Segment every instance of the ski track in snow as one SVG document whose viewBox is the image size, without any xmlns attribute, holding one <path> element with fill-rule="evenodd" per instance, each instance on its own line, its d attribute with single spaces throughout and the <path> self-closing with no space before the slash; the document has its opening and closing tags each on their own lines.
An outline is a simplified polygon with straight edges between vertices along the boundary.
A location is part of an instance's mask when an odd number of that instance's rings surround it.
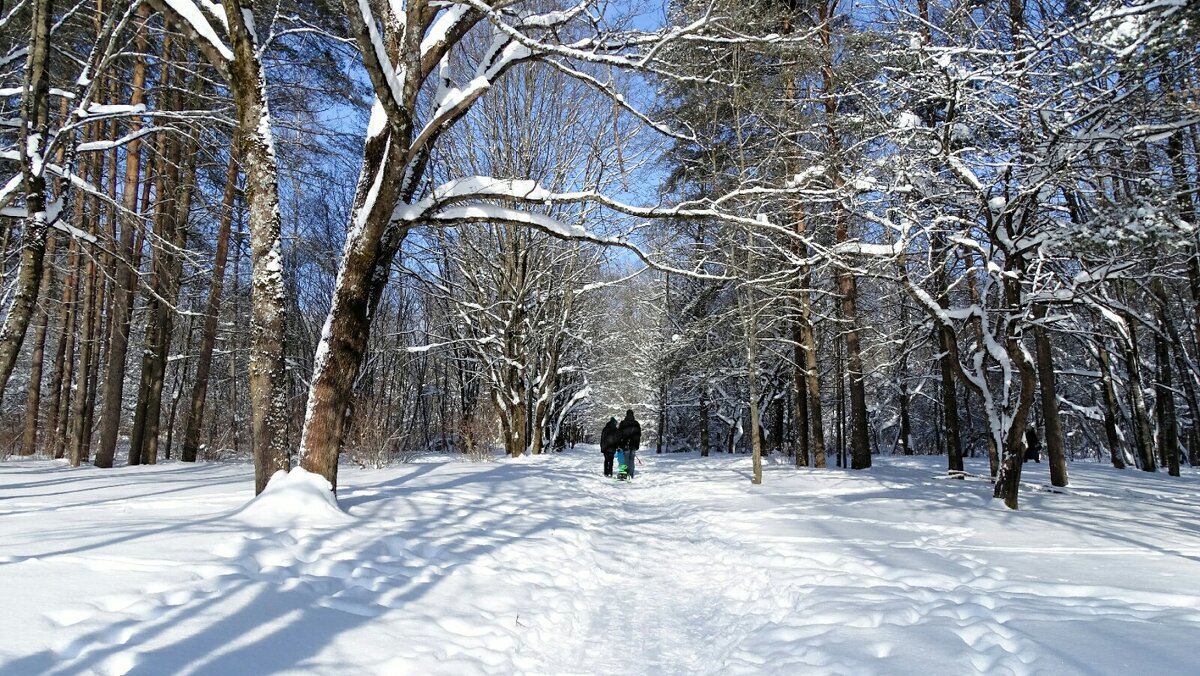
<svg viewBox="0 0 1200 676">
<path fill-rule="evenodd" d="M 882 458 L 871 471 L 808 470 L 768 462 L 763 486 L 750 486 L 746 456 L 647 455 L 636 481 L 625 484 L 602 478 L 596 449 L 582 447 L 566 453 L 485 464 L 429 462 L 382 470 L 341 470 L 339 504 L 350 517 L 279 523 L 247 506 L 251 469 L 244 465 L 166 465 L 98 470 L 42 461 L 0 462 L 0 562 L 8 620 L 0 639 L 0 676 L 38 674 L 428 673 L 433 674 L 887 674 L 1186 673 L 1194 669 L 1191 647 L 1200 630 L 1200 475 L 1193 470 L 1180 479 L 1077 463 L 1067 492 L 1051 494 L 1036 483 L 1041 465 L 1026 465 L 1023 512 L 1007 512 L 987 502 L 988 482 L 942 479 L 942 458 Z"/>
</svg>

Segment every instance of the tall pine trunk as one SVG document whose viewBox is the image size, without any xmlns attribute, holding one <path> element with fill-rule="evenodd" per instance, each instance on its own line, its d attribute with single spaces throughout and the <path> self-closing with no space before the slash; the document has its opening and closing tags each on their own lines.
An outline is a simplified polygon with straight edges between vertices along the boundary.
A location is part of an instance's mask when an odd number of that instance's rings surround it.
<svg viewBox="0 0 1200 676">
<path fill-rule="evenodd" d="M 126 217 L 121 219 L 120 238 L 117 243 L 118 257 L 114 278 L 109 319 L 108 351 L 101 405 L 102 409 L 100 436 L 94 464 L 98 467 L 112 467 L 122 418 L 122 408 L 132 307 L 135 287 L 134 252 L 135 231 L 138 227 L 138 191 L 141 175 L 141 139 L 135 138 L 126 145 L 125 173 L 123 180 L 122 207 Z M 144 56 L 149 50 L 145 24 L 150 15 L 150 8 L 143 4 L 138 10 L 139 23 L 135 42 L 138 53 L 132 74 L 130 104 L 135 106 L 145 103 L 146 62 Z M 134 115 L 130 122 L 130 133 L 136 133 L 141 127 L 140 119 Z"/>
<path fill-rule="evenodd" d="M 851 463 L 852 469 L 863 469 L 871 467 L 871 451 L 869 437 L 860 331 L 857 316 L 857 286 L 855 277 L 848 269 L 842 268 L 837 275 L 837 286 L 839 291 L 842 317 L 845 323 L 844 336 L 847 374 L 849 378 Z M 829 147 L 829 154 L 833 161 L 830 170 L 833 187 L 839 191 L 845 188 L 839 165 L 843 160 L 841 142 L 838 133 L 838 98 L 835 92 L 832 35 L 833 3 L 821 2 L 819 9 L 819 24 L 818 35 L 822 48 L 822 96 Z M 840 202 L 835 208 L 835 243 L 842 244 L 849 240 L 850 213 Z"/>
<path fill-rule="evenodd" d="M 226 176 L 216 239 L 211 283 L 207 300 L 199 353 L 197 357 L 196 378 L 191 391 L 190 403 L 185 413 L 184 424 L 184 438 L 181 459 L 186 462 L 195 462 L 198 453 L 200 433 L 204 418 L 205 404 L 209 381 L 224 280 L 237 184 L 238 168 L 236 153 L 231 150 Z"/>
<path fill-rule="evenodd" d="M 56 459 L 64 457 L 65 420 L 71 399 L 74 361 L 75 333 L 77 320 L 76 301 L 79 273 L 82 268 L 78 241 L 72 237 L 67 256 L 69 272 L 65 282 L 62 296 L 63 318 L 60 324 L 50 381 L 50 401 L 46 420 L 47 430 L 50 435 L 47 444 L 48 453 Z M 76 205 L 76 225 L 81 232 L 87 230 L 82 225 L 82 199 Z"/>
</svg>

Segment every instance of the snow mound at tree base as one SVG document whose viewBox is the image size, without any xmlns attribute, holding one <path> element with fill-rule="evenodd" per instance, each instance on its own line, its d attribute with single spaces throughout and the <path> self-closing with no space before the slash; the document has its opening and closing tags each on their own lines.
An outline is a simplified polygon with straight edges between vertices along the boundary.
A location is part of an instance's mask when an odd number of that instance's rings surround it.
<svg viewBox="0 0 1200 676">
<path fill-rule="evenodd" d="M 351 517 L 338 507 L 330 482 L 323 477 L 298 467 L 288 472 L 280 470 L 272 476 L 263 492 L 248 503 L 233 516 L 249 525 L 263 527 L 315 527 L 341 525 L 353 521 Z"/>
</svg>

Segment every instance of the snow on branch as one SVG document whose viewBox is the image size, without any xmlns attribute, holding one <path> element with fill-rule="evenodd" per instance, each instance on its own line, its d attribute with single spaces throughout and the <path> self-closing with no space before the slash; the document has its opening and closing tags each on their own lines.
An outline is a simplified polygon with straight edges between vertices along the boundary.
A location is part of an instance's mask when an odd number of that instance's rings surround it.
<svg viewBox="0 0 1200 676">
<path fill-rule="evenodd" d="M 535 228 L 560 239 L 589 242 L 606 246 L 614 246 L 631 252 L 648 266 L 658 270 L 695 278 L 722 280 L 727 278 L 700 272 L 684 270 L 664 265 L 655 261 L 637 245 L 623 239 L 597 235 L 580 225 L 572 225 L 546 215 L 493 204 L 471 204 L 445 208 L 423 219 L 427 222 L 443 224 L 450 226 L 469 223 L 501 223 L 527 226 Z"/>
<path fill-rule="evenodd" d="M 462 4 L 453 4 L 441 10 L 427 30 L 420 44 L 420 51 L 423 58 L 434 51 L 443 47 L 447 44 L 449 34 L 472 8 L 468 5 Z"/>
<path fill-rule="evenodd" d="M 79 144 L 76 148 L 78 153 L 105 151 L 122 146 L 132 141 L 164 130 L 164 127 L 146 127 L 128 134 L 118 139 L 112 140 L 92 141 Z"/>
<path fill-rule="evenodd" d="M 540 26 L 543 22 L 552 28 L 582 12 L 582 6 L 568 12 L 550 12 L 530 21 L 530 17 L 525 17 L 516 27 L 505 21 L 502 12 L 483 0 L 462 0 L 479 11 L 497 30 L 536 53 L 553 55 L 570 59 L 656 74 L 677 79 L 675 75 L 664 71 L 653 64 L 654 56 L 669 43 L 685 40 L 718 43 L 729 45 L 736 44 L 802 43 L 808 41 L 808 36 L 757 36 L 741 35 L 731 32 L 726 36 L 704 32 L 718 24 L 707 14 L 686 26 L 653 31 L 626 31 L 618 34 L 602 31 L 596 35 L 567 44 L 541 40 L 519 29 Z"/>
<path fill-rule="evenodd" d="M 381 94 L 378 100 L 388 113 L 387 120 L 398 120 L 402 118 L 401 111 L 405 109 L 405 103 L 403 83 L 405 76 L 403 72 L 398 73 L 389 56 L 374 15 L 368 0 L 347 0 L 347 15 L 353 29 L 358 35 L 361 55 L 376 92 Z"/>
<path fill-rule="evenodd" d="M 214 50 L 227 62 L 232 62 L 235 58 L 230 48 L 218 35 L 205 14 L 196 3 L 191 0 L 159 0 L 174 12 L 198 38 Z M 199 0 L 213 16 L 219 17 L 224 26 L 224 18 L 213 3 L 203 0 Z"/>
</svg>

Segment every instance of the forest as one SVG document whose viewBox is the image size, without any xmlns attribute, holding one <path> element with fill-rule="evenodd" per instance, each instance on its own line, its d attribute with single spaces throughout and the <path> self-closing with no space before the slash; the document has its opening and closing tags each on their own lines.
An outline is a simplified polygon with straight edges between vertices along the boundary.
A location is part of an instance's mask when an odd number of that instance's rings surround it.
<svg viewBox="0 0 1200 676">
<path fill-rule="evenodd" d="M 632 408 L 642 422 L 644 453 L 750 454 L 756 484 L 764 460 L 865 470 L 881 455 L 936 455 L 950 477 L 974 479 L 963 458 L 986 458 L 996 497 L 1015 510 L 1028 440 L 1044 448 L 1051 486 L 1067 487 L 1073 460 L 1175 476 L 1200 462 L 1200 239 L 1200 6 L 1183 0 L 819 0 L 260 0 L 10 0 L 0 6 L 0 266 L 4 310 L 0 342 L 0 455 L 63 459 L 78 467 L 253 459 L 257 492 L 277 470 L 301 467 L 337 485 L 338 466 L 380 467 L 428 454 L 534 456 L 595 441 L 606 419 Z"/>
</svg>

